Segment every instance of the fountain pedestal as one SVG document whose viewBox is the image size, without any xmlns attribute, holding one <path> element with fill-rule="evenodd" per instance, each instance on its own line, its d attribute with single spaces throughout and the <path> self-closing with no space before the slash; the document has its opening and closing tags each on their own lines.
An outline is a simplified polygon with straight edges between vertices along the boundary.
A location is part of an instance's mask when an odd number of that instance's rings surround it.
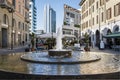
<svg viewBox="0 0 120 80">
<path fill-rule="evenodd" d="M 54 56 L 61 57 L 71 57 L 72 56 L 72 52 L 68 50 L 49 50 L 48 53 L 48 55 L 54 57 Z"/>
</svg>

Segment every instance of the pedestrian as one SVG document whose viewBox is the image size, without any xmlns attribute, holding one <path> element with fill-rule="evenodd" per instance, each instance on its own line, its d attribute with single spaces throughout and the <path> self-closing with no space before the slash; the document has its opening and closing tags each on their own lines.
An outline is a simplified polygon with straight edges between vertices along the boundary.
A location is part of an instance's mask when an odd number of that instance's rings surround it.
<svg viewBox="0 0 120 80">
<path fill-rule="evenodd" d="M 22 41 L 23 47 L 24 45 L 24 41 Z"/>
</svg>

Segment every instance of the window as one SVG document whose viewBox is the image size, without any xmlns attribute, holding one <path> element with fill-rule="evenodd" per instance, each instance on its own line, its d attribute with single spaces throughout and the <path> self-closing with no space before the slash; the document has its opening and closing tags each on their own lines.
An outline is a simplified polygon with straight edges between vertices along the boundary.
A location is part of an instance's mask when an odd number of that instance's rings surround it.
<svg viewBox="0 0 120 80">
<path fill-rule="evenodd" d="M 95 1 L 96 0 L 89 0 L 89 6 L 91 6 Z"/>
<path fill-rule="evenodd" d="M 106 0 L 107 3 L 109 0 Z"/>
<path fill-rule="evenodd" d="M 18 26 L 18 28 L 21 29 L 21 23 L 19 21 Z"/>
<path fill-rule="evenodd" d="M 96 9 L 98 9 L 98 0 L 96 3 Z"/>
<path fill-rule="evenodd" d="M 88 9 L 88 0 L 86 3 L 86 9 Z"/>
<path fill-rule="evenodd" d="M 88 26 L 88 20 L 86 23 L 86 29 Z"/>
<path fill-rule="evenodd" d="M 72 12 L 70 16 L 71 18 L 75 18 L 75 16 Z"/>
<path fill-rule="evenodd" d="M 120 15 L 120 3 L 119 3 L 115 5 L 114 8 L 114 16 L 116 16 Z"/>
<path fill-rule="evenodd" d="M 16 0 L 12 0 L 13 5 L 16 7 Z"/>
<path fill-rule="evenodd" d="M 104 19 L 104 15 L 102 11 L 102 15 L 101 13 L 102 17 L 102 19 L 101 19 L 103 23 Z"/>
<path fill-rule="evenodd" d="M 96 17 L 96 22 L 98 25 L 98 14 Z"/>
<path fill-rule="evenodd" d="M 23 25 L 23 30 L 25 30 L 24 26 L 24 22 Z"/>
<path fill-rule="evenodd" d="M 112 15 L 112 11 L 110 7 L 107 11 L 107 19 L 111 19 Z"/>
<path fill-rule="evenodd" d="M 84 13 L 85 9 L 85 3 L 82 7 L 82 13 Z"/>
<path fill-rule="evenodd" d="M 92 12 L 94 12 L 94 4 L 92 7 Z"/>
<path fill-rule="evenodd" d="M 66 15 L 68 18 L 70 13 L 68 12 L 67 12 Z"/>
<path fill-rule="evenodd" d="M 89 8 L 89 14 L 91 14 L 91 8 Z"/>
<path fill-rule="evenodd" d="M 21 6 L 19 4 L 19 13 L 21 13 Z"/>
<path fill-rule="evenodd" d="M 91 26 L 91 20 L 89 20 L 89 26 Z"/>
<path fill-rule="evenodd" d="M 7 24 L 7 18 L 6 14 L 4 14 L 3 19 L 3 23 L 6 24 Z"/>
<path fill-rule="evenodd" d="M 23 13 L 22 13 L 24 17 L 24 8 L 23 10 Z"/>
<path fill-rule="evenodd" d="M 85 17 L 89 16 L 88 15 L 88 11 L 86 11 L 86 16 Z"/>
<path fill-rule="evenodd" d="M 104 5 L 104 0 L 100 0 L 100 6 Z"/>
<path fill-rule="evenodd" d="M 16 21 L 17 20 L 13 19 L 13 27 L 16 27 Z"/>
<path fill-rule="evenodd" d="M 94 17 L 92 20 L 93 26 L 94 24 Z"/>
</svg>

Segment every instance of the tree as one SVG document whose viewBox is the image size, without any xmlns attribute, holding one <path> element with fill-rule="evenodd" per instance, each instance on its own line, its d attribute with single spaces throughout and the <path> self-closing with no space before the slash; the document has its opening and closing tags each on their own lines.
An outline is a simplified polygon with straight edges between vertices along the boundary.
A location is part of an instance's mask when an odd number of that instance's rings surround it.
<svg viewBox="0 0 120 80">
<path fill-rule="evenodd" d="M 89 36 L 86 32 L 84 35 L 85 48 L 84 47 L 85 51 L 90 51 L 89 44 Z"/>
<path fill-rule="evenodd" d="M 66 21 L 65 23 L 64 21 L 64 25 L 67 25 Z"/>
<path fill-rule="evenodd" d="M 80 25 L 75 24 L 74 27 L 80 28 Z"/>
<path fill-rule="evenodd" d="M 35 36 L 35 34 L 33 33 L 31 34 L 30 35 L 31 41 L 32 49 L 34 49 L 35 41 L 34 42 Z"/>
</svg>

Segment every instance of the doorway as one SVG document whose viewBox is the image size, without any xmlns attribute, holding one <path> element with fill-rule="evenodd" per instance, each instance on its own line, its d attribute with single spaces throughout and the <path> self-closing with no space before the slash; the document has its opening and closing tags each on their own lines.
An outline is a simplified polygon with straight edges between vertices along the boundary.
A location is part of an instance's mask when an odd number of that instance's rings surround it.
<svg viewBox="0 0 120 80">
<path fill-rule="evenodd" d="M 7 29 L 3 28 L 2 29 L 2 48 L 6 48 L 7 46 L 7 41 L 8 43 L 7 39 L 8 41 L 7 36 Z"/>
</svg>

